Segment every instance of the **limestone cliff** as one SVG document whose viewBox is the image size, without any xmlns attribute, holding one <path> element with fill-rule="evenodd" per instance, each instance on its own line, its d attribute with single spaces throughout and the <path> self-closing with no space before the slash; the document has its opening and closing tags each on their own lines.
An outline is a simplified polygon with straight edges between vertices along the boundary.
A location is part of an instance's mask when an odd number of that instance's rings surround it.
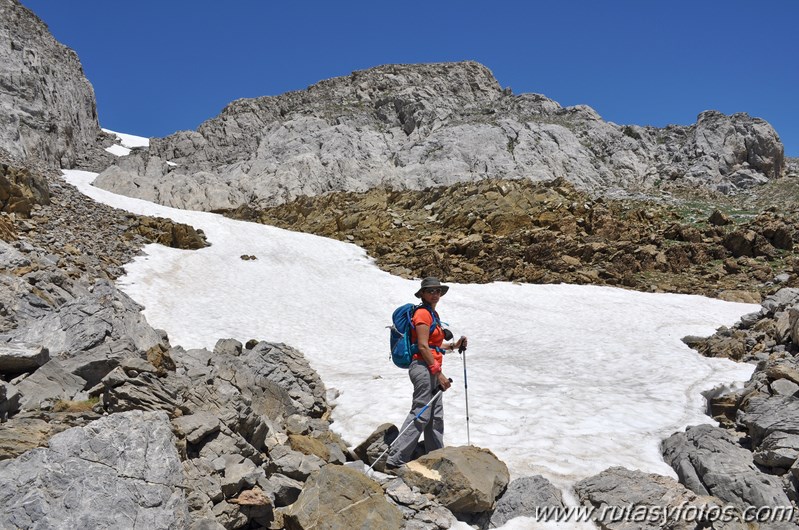
<svg viewBox="0 0 799 530">
<path fill-rule="evenodd" d="M 88 160 L 102 157 L 101 151 L 95 148 L 96 139 L 100 133 L 93 88 L 85 76 L 76 53 L 55 40 L 44 23 L 34 14 L 15 0 L 0 0 L 0 148 L 18 160 L 38 160 L 53 168 L 69 168 L 88 164 Z"/>
</svg>

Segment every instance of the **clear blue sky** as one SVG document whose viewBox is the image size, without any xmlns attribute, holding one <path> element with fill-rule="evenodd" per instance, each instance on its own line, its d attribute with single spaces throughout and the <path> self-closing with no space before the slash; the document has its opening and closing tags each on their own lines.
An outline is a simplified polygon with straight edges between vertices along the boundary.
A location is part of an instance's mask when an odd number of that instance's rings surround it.
<svg viewBox="0 0 799 530">
<path fill-rule="evenodd" d="M 784 141 L 787 156 L 799 156 L 799 0 L 669 0 L 583 0 L 490 2 L 466 0 L 382 1 L 137 0 L 132 2 L 100 0 L 21 0 L 48 24 L 55 37 L 76 51 L 96 92 L 101 126 L 143 136 L 165 136 L 177 130 L 194 129 L 236 98 L 279 94 L 304 88 L 318 81 L 382 64 L 476 60 L 491 69 L 502 87 L 511 87 L 515 93 L 538 92 L 565 105 L 588 104 L 613 123 L 646 125 L 691 124 L 703 110 L 714 109 L 727 113 L 746 112 L 769 121 Z"/>
</svg>

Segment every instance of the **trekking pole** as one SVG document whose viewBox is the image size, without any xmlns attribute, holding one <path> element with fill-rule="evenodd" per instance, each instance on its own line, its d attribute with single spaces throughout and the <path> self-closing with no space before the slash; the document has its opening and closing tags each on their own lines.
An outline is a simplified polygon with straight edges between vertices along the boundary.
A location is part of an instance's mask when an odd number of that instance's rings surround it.
<svg viewBox="0 0 799 530">
<path fill-rule="evenodd" d="M 467 445 L 471 445 L 470 440 L 469 414 L 468 395 L 467 369 L 466 366 L 466 345 L 465 340 L 461 345 L 458 350 L 462 356 L 464 375 L 465 400 L 466 408 L 467 441 Z"/>
<path fill-rule="evenodd" d="M 396 438 L 391 443 L 378 457 L 368 469 L 367 474 L 372 471 L 373 468 L 379 461 L 393 446 L 400 438 L 403 433 L 414 423 L 414 421 L 418 420 L 421 416 L 431 405 L 444 391 L 443 389 L 440 389 L 433 397 L 420 411 L 408 425 L 400 431 Z M 450 383 L 452 382 L 452 379 L 449 379 Z"/>
</svg>

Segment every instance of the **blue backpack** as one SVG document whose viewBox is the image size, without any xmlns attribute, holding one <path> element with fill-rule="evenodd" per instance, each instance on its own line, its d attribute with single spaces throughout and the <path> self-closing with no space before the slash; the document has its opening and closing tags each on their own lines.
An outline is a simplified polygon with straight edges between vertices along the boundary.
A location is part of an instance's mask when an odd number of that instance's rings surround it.
<svg viewBox="0 0 799 530">
<path fill-rule="evenodd" d="M 390 330 L 390 343 L 391 359 L 395 365 L 406 370 L 412 361 L 413 355 L 418 352 L 418 346 L 411 341 L 412 318 L 416 310 L 423 307 L 423 304 L 417 305 L 409 303 L 397 308 L 392 315 L 393 326 L 389 326 Z M 433 318 L 433 323 L 430 329 L 431 334 L 440 323 L 436 314 L 434 311 L 430 311 Z"/>
</svg>

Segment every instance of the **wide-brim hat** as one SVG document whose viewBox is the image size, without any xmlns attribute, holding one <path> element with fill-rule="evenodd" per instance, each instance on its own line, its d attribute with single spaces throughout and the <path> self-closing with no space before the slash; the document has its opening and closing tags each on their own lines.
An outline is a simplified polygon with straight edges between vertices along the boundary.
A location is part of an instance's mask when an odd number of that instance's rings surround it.
<svg viewBox="0 0 799 530">
<path fill-rule="evenodd" d="M 420 298 L 422 293 L 424 289 L 431 288 L 441 288 L 441 296 L 445 295 L 449 288 L 449 286 L 443 285 L 438 278 L 432 277 L 427 277 L 422 280 L 420 289 L 415 293 L 415 297 Z"/>
</svg>

